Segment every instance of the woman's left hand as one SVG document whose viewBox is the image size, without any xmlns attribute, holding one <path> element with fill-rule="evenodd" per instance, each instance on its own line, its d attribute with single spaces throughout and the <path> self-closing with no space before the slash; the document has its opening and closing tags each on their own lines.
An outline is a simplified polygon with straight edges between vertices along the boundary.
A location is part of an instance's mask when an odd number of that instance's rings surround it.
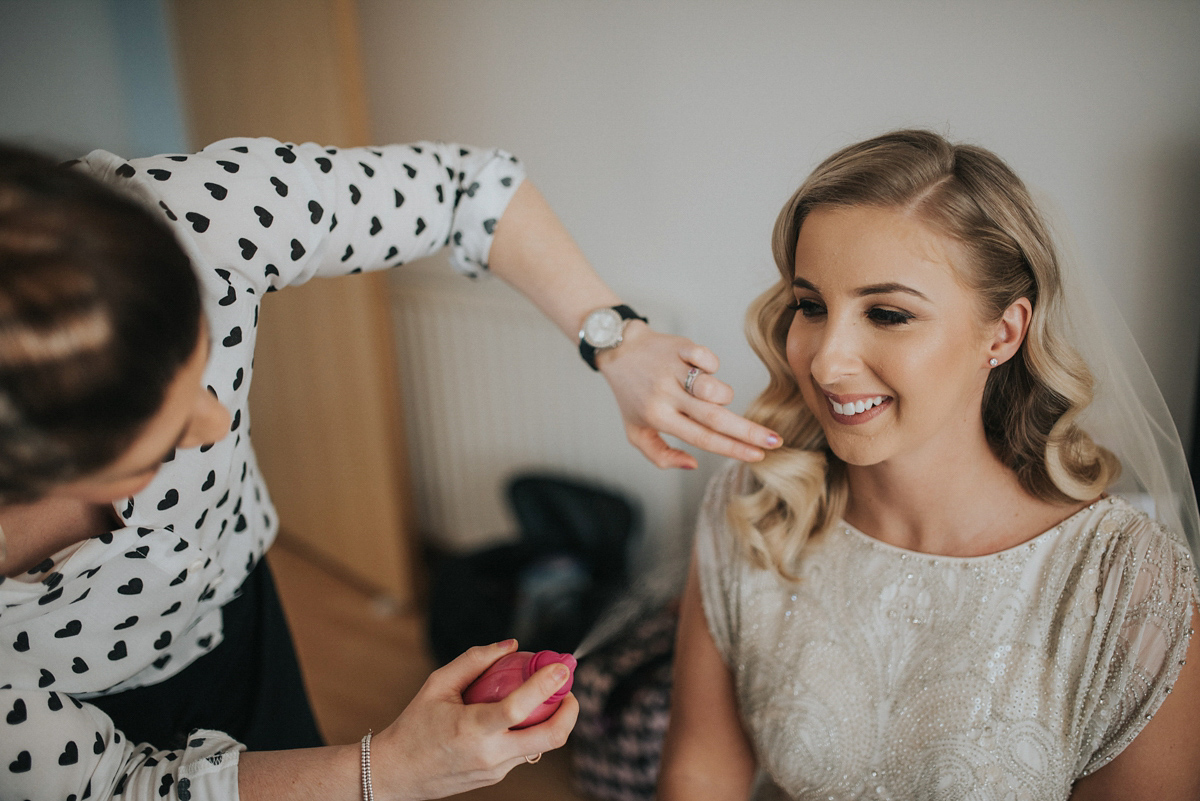
<svg viewBox="0 0 1200 801">
<path fill-rule="evenodd" d="M 764 456 L 764 450 L 778 447 L 780 439 L 775 433 L 724 408 L 733 398 L 733 389 L 713 375 L 720 365 L 712 351 L 685 338 L 658 333 L 640 321 L 631 321 L 625 329 L 622 343 L 617 347 L 597 354 L 597 364 L 612 388 L 621 412 L 629 441 L 657 466 L 694 469 L 698 464 L 691 454 L 667 444 L 661 434 L 669 434 L 703 450 L 749 462 L 760 461 Z M 693 381 L 690 394 L 686 388 L 688 373 L 693 367 L 699 370 Z"/>
</svg>

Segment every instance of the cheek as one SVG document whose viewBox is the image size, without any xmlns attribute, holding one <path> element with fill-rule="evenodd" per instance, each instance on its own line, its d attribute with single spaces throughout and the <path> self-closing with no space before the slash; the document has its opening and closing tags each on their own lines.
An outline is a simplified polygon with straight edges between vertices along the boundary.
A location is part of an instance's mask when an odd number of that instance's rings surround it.
<svg viewBox="0 0 1200 801">
<path fill-rule="evenodd" d="M 805 335 L 802 324 L 797 321 L 790 326 L 786 342 L 786 357 L 794 375 L 802 386 L 808 382 L 806 378 L 810 372 L 813 344 L 810 337 Z"/>
<path fill-rule="evenodd" d="M 941 391 L 949 395 L 971 394 L 981 374 L 979 369 L 983 362 L 977 348 L 963 337 L 943 337 L 924 342 L 904 358 L 902 365 L 915 377 L 919 375 L 927 382 L 941 384 Z"/>
<path fill-rule="evenodd" d="M 152 482 L 158 471 L 156 470 L 141 477 L 129 480 L 126 486 L 117 488 L 113 500 L 117 500 L 135 495 L 143 490 Z"/>
<path fill-rule="evenodd" d="M 231 423 L 231 417 L 228 409 L 206 390 L 201 390 L 196 407 L 181 445 L 185 448 L 196 447 L 218 442 L 228 434 Z"/>
<path fill-rule="evenodd" d="M 962 340 L 939 338 L 911 341 L 908 347 L 894 349 L 878 363 L 882 378 L 895 392 L 899 399 L 895 413 L 908 424 L 923 427 L 927 425 L 940 426 L 973 412 L 982 396 L 984 375 L 978 370 L 977 355 L 971 347 L 964 348 Z"/>
<path fill-rule="evenodd" d="M 116 503 L 126 498 L 136 495 L 149 485 L 157 473 L 157 469 L 138 476 L 112 481 L 91 483 L 80 486 L 76 492 L 76 496 L 90 502 L 98 504 L 107 504 Z"/>
<path fill-rule="evenodd" d="M 815 343 L 812 335 L 807 335 L 802 325 L 795 322 L 789 330 L 786 346 L 786 357 L 805 404 L 814 415 L 818 415 L 818 406 L 824 405 L 824 398 L 815 387 L 811 378 L 811 366 L 814 355 Z"/>
</svg>

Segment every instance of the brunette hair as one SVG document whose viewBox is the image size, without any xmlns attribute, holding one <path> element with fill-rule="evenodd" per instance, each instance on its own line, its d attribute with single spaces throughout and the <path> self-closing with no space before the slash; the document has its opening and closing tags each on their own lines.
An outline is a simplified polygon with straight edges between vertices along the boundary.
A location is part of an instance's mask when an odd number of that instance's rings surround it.
<svg viewBox="0 0 1200 801">
<path fill-rule="evenodd" d="M 188 259 L 168 227 L 144 207 L 87 176 L 33 152 L 0 144 L 0 503 L 33 501 L 52 487 L 99 469 L 119 456 L 162 405 L 167 387 L 198 344 L 202 311 L 198 284 Z"/>
<path fill-rule="evenodd" d="M 831 526 L 843 514 L 848 492 L 843 463 L 828 448 L 822 429 L 805 404 L 786 358 L 786 338 L 794 313 L 790 308 L 797 238 L 806 216 L 815 208 L 829 206 L 869 206 L 901 210 L 962 245 L 968 258 L 955 266 L 959 278 L 977 295 L 982 320 L 995 322 L 1016 299 L 1027 298 L 1034 309 L 1026 337 L 1014 357 L 989 372 L 982 403 L 983 427 L 990 447 L 1030 495 L 1050 502 L 1096 498 L 1120 473 L 1120 463 L 1075 423 L 1092 399 L 1093 378 L 1085 362 L 1064 339 L 1062 327 L 1062 280 L 1051 234 L 1019 177 L 993 153 L 979 147 L 952 144 L 935 132 L 904 129 L 846 147 L 822 162 L 786 203 L 776 220 L 772 245 L 780 280 L 752 304 L 747 317 L 747 338 L 771 374 L 768 387 L 754 402 L 746 416 L 780 433 L 785 445 L 751 467 L 757 486 L 731 503 L 728 518 L 753 561 L 794 579 L 790 567 L 807 539 Z"/>
</svg>

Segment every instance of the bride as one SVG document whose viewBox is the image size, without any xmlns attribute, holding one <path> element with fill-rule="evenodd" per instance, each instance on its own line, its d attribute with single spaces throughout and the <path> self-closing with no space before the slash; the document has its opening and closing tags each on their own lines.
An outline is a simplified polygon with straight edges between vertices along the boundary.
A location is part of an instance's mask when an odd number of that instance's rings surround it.
<svg viewBox="0 0 1200 801">
<path fill-rule="evenodd" d="M 1200 797 L 1200 674 L 1190 625 L 1198 598 L 1195 565 L 1183 535 L 1107 492 L 1122 472 L 1122 460 L 1086 431 L 1080 418 L 1100 388 L 1068 338 L 1063 307 L 1070 302 L 1051 237 L 1022 182 L 994 154 L 922 131 L 900 131 L 847 147 L 822 163 L 786 204 L 776 223 L 773 248 L 781 279 L 749 312 L 750 337 L 772 378 L 749 416 L 783 435 L 785 447 L 755 466 L 731 465 L 713 480 L 704 503 L 680 625 L 672 714 L 659 787 L 660 798 L 935 799 L 1195 799 Z"/>
</svg>

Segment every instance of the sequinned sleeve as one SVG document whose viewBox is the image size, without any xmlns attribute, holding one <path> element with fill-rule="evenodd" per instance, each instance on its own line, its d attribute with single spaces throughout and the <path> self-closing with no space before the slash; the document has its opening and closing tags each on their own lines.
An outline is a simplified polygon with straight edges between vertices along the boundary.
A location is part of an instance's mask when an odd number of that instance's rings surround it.
<svg viewBox="0 0 1200 801">
<path fill-rule="evenodd" d="M 1077 770 L 1079 776 L 1090 774 L 1112 760 L 1135 739 L 1160 707 L 1180 673 L 1191 636 L 1193 604 L 1197 603 L 1196 573 L 1189 550 L 1183 540 L 1143 516 L 1127 520 L 1098 565 L 1103 577 L 1098 589 L 1096 624 L 1080 698 L 1075 726 L 1079 744 Z"/>
</svg>

